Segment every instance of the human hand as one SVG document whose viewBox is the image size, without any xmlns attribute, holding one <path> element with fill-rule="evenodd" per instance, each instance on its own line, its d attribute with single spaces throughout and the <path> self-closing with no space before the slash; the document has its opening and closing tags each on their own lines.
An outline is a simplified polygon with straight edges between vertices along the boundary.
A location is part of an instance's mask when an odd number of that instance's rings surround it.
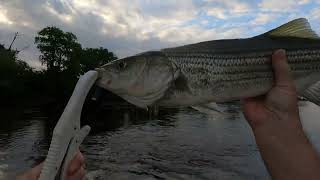
<svg viewBox="0 0 320 180">
<path fill-rule="evenodd" d="M 287 63 L 285 52 L 284 50 L 277 50 L 272 57 L 272 64 L 274 72 L 275 80 L 274 86 L 267 94 L 263 96 L 245 99 L 243 102 L 243 106 L 244 114 L 252 129 L 262 157 L 273 179 L 287 180 L 300 179 L 320 179 L 320 160 L 317 153 L 305 135 L 300 121 L 297 96 L 294 82 L 290 75 L 290 69 Z"/>
<path fill-rule="evenodd" d="M 68 166 L 66 179 L 69 180 L 80 180 L 84 179 L 85 173 L 85 165 L 84 158 L 81 152 L 79 151 L 75 156 Z M 36 180 L 39 178 L 43 164 L 44 163 L 41 163 L 30 170 L 17 177 L 16 180 Z"/>
<path fill-rule="evenodd" d="M 282 123 L 282 121 L 298 128 L 302 128 L 299 118 L 299 114 L 298 105 L 297 95 L 294 83 L 290 73 L 290 68 L 287 62 L 286 54 L 284 50 L 277 50 L 272 57 L 272 65 L 274 72 L 275 81 L 274 86 L 267 94 L 262 96 L 250 98 L 245 99 L 243 104 L 244 114 L 247 120 L 253 129 L 254 130 L 260 126 L 276 121 L 278 123 Z"/>
</svg>

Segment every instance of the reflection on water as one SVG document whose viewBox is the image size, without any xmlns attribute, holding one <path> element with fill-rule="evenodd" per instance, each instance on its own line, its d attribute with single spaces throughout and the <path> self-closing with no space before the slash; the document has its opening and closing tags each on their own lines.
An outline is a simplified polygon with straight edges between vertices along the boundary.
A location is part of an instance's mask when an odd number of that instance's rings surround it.
<svg viewBox="0 0 320 180">
<path fill-rule="evenodd" d="M 46 127 L 47 117 L 41 113 L 39 109 L 27 110 L 28 111 L 14 110 L 10 109 L 12 110 L 1 111 L 2 118 L 0 123 L 0 179 L 4 177 L 4 171 L 6 175 L 7 174 L 13 174 L 21 171 L 33 166 L 34 163 L 39 161 L 39 158 L 46 155 L 46 151 L 44 150 L 48 148 L 48 142 L 43 138 L 48 136 L 48 132 Z"/>
<path fill-rule="evenodd" d="M 81 121 L 92 125 L 92 131 L 89 136 L 84 142 L 81 148 L 86 158 L 88 173 L 88 179 L 218 179 L 267 179 L 269 176 L 260 157 L 251 131 L 239 110 L 239 106 L 234 104 L 220 105 L 225 112 L 232 113 L 232 116 L 211 117 L 189 108 L 181 109 L 165 109 L 160 111 L 158 116 L 154 118 L 147 113 L 143 113 L 129 109 L 110 109 L 103 111 L 92 111 L 82 114 L 85 118 Z M 54 125 L 50 121 L 50 117 L 40 109 L 24 110 L 18 114 L 17 110 L 11 111 L 5 110 L 0 126 L 0 179 L 9 174 L 13 174 L 26 170 L 45 156 L 50 139 L 50 134 Z M 320 122 L 317 118 L 320 114 L 320 109 L 313 104 L 305 102 L 301 107 L 301 114 L 305 130 L 315 146 L 320 149 L 319 134 Z"/>
</svg>

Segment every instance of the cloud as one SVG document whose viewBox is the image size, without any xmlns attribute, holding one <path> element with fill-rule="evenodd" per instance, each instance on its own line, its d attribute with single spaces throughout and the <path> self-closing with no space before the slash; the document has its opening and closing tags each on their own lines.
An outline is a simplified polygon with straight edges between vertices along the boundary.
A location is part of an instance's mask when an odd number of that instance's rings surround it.
<svg viewBox="0 0 320 180">
<path fill-rule="evenodd" d="M 207 15 L 215 17 L 219 19 L 225 20 L 228 19 L 229 15 L 225 9 L 221 8 L 210 8 L 209 10 L 208 8 Z"/>
<path fill-rule="evenodd" d="M 203 29 L 201 26 L 195 25 L 192 26 L 190 26 L 178 28 L 172 28 L 165 31 L 163 31 L 159 34 L 159 38 L 161 39 L 165 39 L 170 42 L 179 44 L 194 43 L 202 41 L 218 39 L 232 38 L 244 36 L 245 28 L 241 27 L 233 28 L 224 28 L 226 27 L 211 29 Z"/>
<path fill-rule="evenodd" d="M 279 16 L 279 14 L 273 13 L 275 14 L 261 13 L 257 15 L 250 23 L 251 25 L 256 26 L 260 25 L 264 25 L 272 21 L 275 21 Z"/>
<path fill-rule="evenodd" d="M 31 29 L 35 32 L 48 25 L 54 25 L 66 31 L 70 31 L 76 34 L 82 44 L 86 47 L 92 47 L 103 46 L 112 50 L 121 57 L 130 55 L 147 50 L 150 48 L 157 49 L 179 43 L 171 41 L 175 37 L 169 37 L 175 33 L 171 33 L 181 27 L 187 22 L 195 18 L 197 12 L 192 0 L 178 1 L 164 0 L 166 1 L 140 1 L 138 0 L 128 1 L 77 0 L 58 0 L 49 2 L 42 0 L 36 4 L 28 2 L 15 0 L 17 1 L 11 3 L 7 2 L 5 7 L 12 12 L 10 15 L 17 24 L 24 24 L 30 27 L 27 34 L 29 34 Z M 20 27 L 16 27 L 11 30 L 23 31 L 27 30 Z M 185 28 L 186 32 L 182 34 L 190 33 L 190 28 Z M 24 17 L 19 19 L 17 16 Z M 21 9 L 25 10 L 23 13 Z M 179 37 L 186 37 L 182 35 Z"/>
<path fill-rule="evenodd" d="M 12 25 L 13 23 L 9 18 L 8 20 L 7 14 L 6 16 L 7 12 L 7 11 L 4 7 L 0 6 L 0 24 L 5 25 Z"/>
<path fill-rule="evenodd" d="M 310 15 L 310 19 L 316 19 L 320 20 L 320 9 L 318 8 L 316 8 L 312 10 Z"/>
<path fill-rule="evenodd" d="M 120 0 L 56 0 L 52 1 L 44 0 L 37 0 L 36 4 L 34 0 L 0 0 L 0 43 L 9 44 L 15 32 L 19 32 L 20 35 L 15 43 L 14 48 L 23 49 L 19 56 L 34 66 L 40 67 L 38 59 L 39 53 L 34 44 L 34 38 L 37 32 L 47 26 L 56 26 L 65 31 L 73 32 L 84 47 L 97 47 L 102 46 L 114 52 L 120 57 L 132 55 L 143 51 L 152 50 L 215 39 L 248 37 L 267 30 L 288 20 L 306 14 L 313 18 L 313 22 L 319 21 L 319 14 L 316 8 L 310 13 L 301 7 L 317 2 L 313 0 L 289 0 L 285 1 L 267 0 L 256 1 L 242 0 L 231 0 L 227 1 L 221 0 Z"/>
<path fill-rule="evenodd" d="M 207 10 L 207 14 L 210 16 L 216 17 L 216 18 L 224 20 L 234 17 L 240 16 L 250 12 L 252 9 L 251 5 L 248 2 L 236 0 L 231 0 L 227 1 L 221 0 L 206 0 L 205 3 L 206 1 L 205 5 Z"/>
<path fill-rule="evenodd" d="M 311 0 L 301 0 L 297 2 L 299 3 L 298 4 L 302 5 L 306 4 L 311 3 Z"/>
<path fill-rule="evenodd" d="M 284 1 L 274 0 L 262 0 L 262 1 L 259 5 L 260 8 L 265 11 L 278 11 L 282 12 L 289 11 L 299 11 L 299 9 L 295 8 L 299 6 L 299 5 L 303 5 L 313 2 L 310 0 L 288 0 Z"/>
<path fill-rule="evenodd" d="M 73 16 L 71 14 L 61 13 L 61 11 L 53 6 L 54 5 L 47 2 L 46 4 L 47 5 L 43 7 L 47 10 L 46 11 L 50 13 L 54 16 L 58 18 L 60 18 L 58 19 L 64 23 L 71 23 L 73 20 Z"/>
</svg>

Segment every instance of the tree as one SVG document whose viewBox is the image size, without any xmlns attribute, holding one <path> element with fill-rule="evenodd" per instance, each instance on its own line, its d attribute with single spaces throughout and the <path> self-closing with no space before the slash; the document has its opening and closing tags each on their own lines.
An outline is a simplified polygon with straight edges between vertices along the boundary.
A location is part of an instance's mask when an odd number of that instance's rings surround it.
<svg viewBox="0 0 320 180">
<path fill-rule="evenodd" d="M 4 45 L 0 44 L 0 79 L 12 77 L 16 72 L 16 64 L 17 56 L 18 52 L 13 50 L 6 49 Z"/>
<path fill-rule="evenodd" d="M 32 79 L 28 78 L 33 75 L 33 69 L 25 62 L 17 58 L 18 51 L 10 49 L 10 46 L 8 49 L 3 45 L 0 44 L 0 98 L 1 100 L 0 105 L 3 104 L 14 103 L 15 101 L 19 101 L 24 98 L 29 96 L 34 90 L 30 90 L 32 89 L 26 85 Z"/>
<path fill-rule="evenodd" d="M 72 58 L 77 50 L 81 49 L 81 45 L 78 43 L 77 38 L 73 33 L 69 32 L 64 32 L 56 27 L 47 27 L 38 32 L 38 36 L 35 37 L 35 43 L 42 54 L 39 58 L 41 62 L 47 66 L 47 71 L 54 71 L 58 72 L 71 68 L 70 65 L 74 59 Z"/>
<path fill-rule="evenodd" d="M 92 70 L 105 64 L 109 62 L 117 59 L 117 58 L 114 54 L 114 53 L 107 51 L 109 50 L 102 47 L 98 48 L 86 48 L 82 50 L 81 55 L 80 61 L 81 67 L 81 72 L 82 74 L 90 70 Z"/>
<path fill-rule="evenodd" d="M 66 103 L 72 92 L 80 74 L 96 68 L 117 58 L 113 53 L 104 48 L 87 48 L 83 49 L 74 34 L 70 32 L 65 32 L 56 27 L 47 27 L 39 31 L 35 39 L 35 43 L 42 54 L 38 58 L 43 64 L 47 66 L 47 69 L 42 71 L 36 71 L 30 67 L 27 63 L 19 59 L 18 56 L 19 51 L 11 49 L 18 36 L 18 33 L 15 34 L 9 47 L 0 44 L 0 98 L 1 100 L 0 105 L 10 103 L 14 105 L 21 102 L 26 102 L 35 103 L 43 101 L 44 102 L 61 102 Z"/>
<path fill-rule="evenodd" d="M 16 74 L 19 78 L 19 76 L 21 77 L 25 77 L 25 74 L 28 73 L 33 73 L 33 68 L 28 65 L 25 61 L 20 60 L 16 60 L 16 69 L 17 73 Z"/>
</svg>

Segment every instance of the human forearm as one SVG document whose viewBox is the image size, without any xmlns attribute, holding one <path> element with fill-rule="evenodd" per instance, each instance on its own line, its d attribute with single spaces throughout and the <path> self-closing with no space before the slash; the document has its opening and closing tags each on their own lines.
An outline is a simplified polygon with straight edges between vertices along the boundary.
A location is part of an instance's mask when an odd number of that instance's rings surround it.
<svg viewBox="0 0 320 180">
<path fill-rule="evenodd" d="M 302 179 L 306 179 L 310 180 L 315 179 L 320 179 L 320 160 L 317 153 L 308 140 L 304 133 L 302 129 L 292 125 L 293 123 L 287 123 L 286 120 L 270 120 L 269 122 L 265 123 L 259 127 L 254 127 L 253 129 L 257 144 L 260 150 L 261 155 L 273 179 L 285 180 Z M 291 120 L 293 121 L 299 121 L 298 120 Z"/>
<path fill-rule="evenodd" d="M 304 133 L 300 120 L 299 111 L 297 101 L 297 94 L 294 81 L 291 76 L 290 67 L 287 62 L 285 50 L 277 50 L 272 57 L 272 64 L 274 75 L 274 85 L 266 95 L 262 96 L 244 99 L 243 110 L 244 110 L 244 114 L 253 131 L 262 157 L 273 179 L 282 180 L 305 180 L 320 179 L 320 160 L 317 153 L 308 140 Z"/>
</svg>

